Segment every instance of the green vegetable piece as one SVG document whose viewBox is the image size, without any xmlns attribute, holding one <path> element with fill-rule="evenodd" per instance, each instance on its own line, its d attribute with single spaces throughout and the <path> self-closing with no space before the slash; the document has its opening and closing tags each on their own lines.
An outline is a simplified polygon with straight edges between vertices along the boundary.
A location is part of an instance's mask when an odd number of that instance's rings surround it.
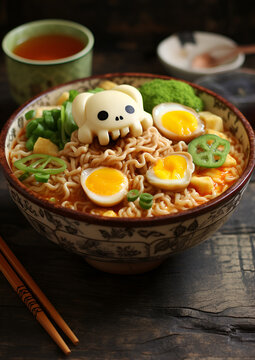
<svg viewBox="0 0 255 360">
<path fill-rule="evenodd" d="M 144 110 L 152 114 L 152 109 L 157 105 L 161 103 L 170 102 L 174 102 L 179 103 L 192 108 L 198 112 L 203 109 L 203 102 L 196 94 L 192 86 L 182 81 L 172 79 L 168 80 L 162 79 L 155 79 L 144 83 L 139 89 L 142 95 L 143 99 Z"/>
<path fill-rule="evenodd" d="M 50 140 L 59 147 L 60 141 L 59 134 L 57 132 L 53 132 L 52 136 L 49 137 L 49 141 Z"/>
<path fill-rule="evenodd" d="M 153 203 L 153 195 L 152 195 L 148 193 L 142 193 L 140 196 L 139 203 L 140 207 L 147 210 L 151 208 Z"/>
<path fill-rule="evenodd" d="M 73 89 L 69 91 L 69 96 L 68 101 L 72 102 L 74 99 L 74 98 L 80 93 L 76 90 Z"/>
<path fill-rule="evenodd" d="M 142 193 L 140 197 L 140 200 L 146 203 L 149 203 L 153 201 L 153 195 L 152 195 L 148 193 Z"/>
<path fill-rule="evenodd" d="M 24 173 L 17 178 L 21 181 L 21 182 L 27 179 L 30 175 L 30 173 L 28 172 L 26 172 Z"/>
<path fill-rule="evenodd" d="M 98 93 L 99 92 L 104 91 L 104 89 L 99 87 L 96 87 L 96 88 L 88 90 L 87 92 L 92 93 Z"/>
<path fill-rule="evenodd" d="M 26 114 L 25 112 L 25 116 L 26 120 L 29 120 L 35 117 L 36 111 L 35 110 L 32 110 L 28 111 Z"/>
<path fill-rule="evenodd" d="M 59 109 L 52 109 L 51 111 L 51 115 L 52 115 L 55 121 L 59 118 L 61 114 L 61 110 Z"/>
<path fill-rule="evenodd" d="M 49 201 L 53 203 L 57 202 L 56 201 L 56 198 L 52 197 L 48 199 L 50 200 Z"/>
<path fill-rule="evenodd" d="M 65 113 L 64 128 L 67 135 L 71 136 L 72 132 L 79 128 L 78 127 L 73 118 L 72 113 L 72 103 L 68 101 L 67 100 L 65 107 Z"/>
<path fill-rule="evenodd" d="M 37 135 L 31 135 L 26 142 L 25 147 L 26 145 L 27 150 L 32 151 L 34 147 L 35 142 L 37 141 L 38 137 Z"/>
<path fill-rule="evenodd" d="M 38 126 L 38 122 L 35 120 L 31 120 L 26 126 L 26 134 L 27 138 L 29 138 L 37 127 Z"/>
<path fill-rule="evenodd" d="M 132 202 L 136 200 L 139 197 L 140 193 L 137 189 L 134 189 L 130 190 L 127 194 L 127 199 L 130 203 L 132 200 Z"/>
<path fill-rule="evenodd" d="M 188 151 L 192 156 L 194 163 L 198 166 L 209 168 L 214 168 L 219 167 L 223 165 L 230 150 L 230 142 L 216 135 L 212 134 L 205 134 L 194 139 L 189 143 L 188 147 Z"/>
<path fill-rule="evenodd" d="M 37 173 L 33 176 L 35 176 L 35 180 L 42 183 L 47 183 L 49 179 L 50 175 L 50 174 Z"/>
<path fill-rule="evenodd" d="M 62 104 L 61 109 L 61 114 L 60 118 L 59 118 L 57 123 L 59 139 L 59 148 L 62 149 L 63 149 L 65 144 L 67 141 L 66 135 L 64 127 L 65 119 L 65 108 Z"/>
<path fill-rule="evenodd" d="M 44 132 L 43 137 L 49 139 L 53 138 L 55 134 L 56 133 L 52 130 L 46 129 Z"/>
<path fill-rule="evenodd" d="M 37 118 L 34 120 L 38 123 L 42 124 L 43 126 L 44 122 L 44 118 L 42 117 L 38 118 Z"/>
<path fill-rule="evenodd" d="M 139 204 L 141 208 L 147 210 L 151 208 L 153 203 L 153 201 L 147 202 L 143 201 L 140 197 L 139 202 Z"/>
<path fill-rule="evenodd" d="M 43 110 L 43 117 L 45 117 L 47 115 L 51 115 L 51 110 Z"/>
<path fill-rule="evenodd" d="M 40 123 L 38 123 L 37 126 L 33 132 L 33 135 L 37 135 L 39 138 L 39 136 L 43 137 L 45 130 L 44 126 Z"/>
<path fill-rule="evenodd" d="M 60 159 L 60 158 L 45 154 L 33 154 L 18 160 L 14 162 L 14 166 L 20 170 L 26 172 L 44 174 L 57 174 L 64 171 L 65 170 L 67 166 L 64 160 Z M 45 167 L 49 164 L 54 165 L 60 165 L 57 167 L 53 167 L 49 168 Z M 28 161 L 29 165 L 25 165 Z M 32 161 L 35 160 L 34 162 Z"/>
<path fill-rule="evenodd" d="M 47 128 L 51 130 L 56 130 L 56 124 L 54 119 L 52 115 L 51 114 L 50 112 L 49 114 L 47 113 L 45 114 L 44 115 L 44 121 Z"/>
</svg>

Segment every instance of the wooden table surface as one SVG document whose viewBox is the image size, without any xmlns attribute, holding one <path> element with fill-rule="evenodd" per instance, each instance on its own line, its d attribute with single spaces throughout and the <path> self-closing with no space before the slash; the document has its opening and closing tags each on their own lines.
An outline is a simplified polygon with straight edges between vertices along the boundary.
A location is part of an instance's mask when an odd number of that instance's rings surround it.
<svg viewBox="0 0 255 360">
<path fill-rule="evenodd" d="M 251 181 L 236 212 L 224 226 L 207 241 L 181 254 L 172 257 L 152 272 L 140 275 L 124 276 L 107 274 L 97 271 L 76 255 L 67 252 L 36 233 L 16 207 L 10 198 L 2 173 L 0 171 L 0 234 L 79 338 L 80 342 L 76 347 L 70 344 L 72 352 L 68 358 L 74 360 L 155 360 L 193 359 L 197 360 L 240 359 L 255 359 L 255 240 L 255 181 Z M 0 274 L 0 360 L 39 360 L 64 359 L 65 357 L 20 300 L 2 274 Z M 128 50 L 119 53 L 112 53 L 107 56 L 99 52 L 95 52 L 93 74 L 120 71 L 134 71 L 166 74 L 154 54 L 133 53 Z M 3 58 L 0 60 L 0 93 L 1 125 L 17 107 L 10 97 Z"/>
</svg>

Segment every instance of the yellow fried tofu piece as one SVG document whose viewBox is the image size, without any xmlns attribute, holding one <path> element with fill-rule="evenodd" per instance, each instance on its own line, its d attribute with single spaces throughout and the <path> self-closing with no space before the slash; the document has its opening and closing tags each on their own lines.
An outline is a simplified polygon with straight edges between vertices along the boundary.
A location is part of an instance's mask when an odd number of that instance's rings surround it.
<svg viewBox="0 0 255 360">
<path fill-rule="evenodd" d="M 214 183 L 211 177 L 209 176 L 200 176 L 202 177 L 196 176 L 195 175 L 191 177 L 191 181 L 190 184 L 194 186 L 197 191 L 202 195 L 204 195 L 211 194 L 213 190 L 214 186 Z"/>
<path fill-rule="evenodd" d="M 212 113 L 208 111 L 202 111 L 204 112 L 199 112 L 199 114 L 200 118 L 204 121 L 206 129 L 210 129 L 222 132 L 223 130 L 223 121 L 221 117 Z"/>
<path fill-rule="evenodd" d="M 65 91 L 65 93 L 64 91 L 60 97 L 59 97 L 57 101 L 57 105 L 61 105 L 66 101 L 69 99 L 69 92 Z"/>
<path fill-rule="evenodd" d="M 226 140 L 229 140 L 227 136 L 223 133 L 219 131 L 211 129 L 206 129 L 206 134 L 213 134 L 218 136 Z"/>
<path fill-rule="evenodd" d="M 103 215 L 104 216 L 112 217 L 116 217 L 118 215 L 112 210 L 108 210 L 104 212 Z"/>
<path fill-rule="evenodd" d="M 225 161 L 223 165 L 221 166 L 228 167 L 234 167 L 238 164 L 237 163 L 236 159 L 229 154 L 228 153 Z"/>
<path fill-rule="evenodd" d="M 43 116 L 43 111 L 45 110 L 49 110 L 49 111 L 53 109 L 61 109 L 61 107 L 59 106 L 54 105 L 52 106 L 43 106 L 39 107 L 36 109 L 35 118 L 39 118 Z"/>
<path fill-rule="evenodd" d="M 40 136 L 34 144 L 33 153 L 41 154 L 45 154 L 53 156 L 57 156 L 58 154 L 58 146 L 56 145 L 48 139 L 46 139 L 41 137 Z"/>
<path fill-rule="evenodd" d="M 103 81 L 101 81 L 98 86 L 99 87 L 104 89 L 105 90 L 109 90 L 115 87 L 116 85 L 117 87 L 117 84 L 111 81 L 107 80 Z"/>
<path fill-rule="evenodd" d="M 222 171 L 217 168 L 209 168 L 203 171 L 203 175 L 206 177 L 210 177 L 214 182 L 221 182 L 222 176 Z"/>
</svg>

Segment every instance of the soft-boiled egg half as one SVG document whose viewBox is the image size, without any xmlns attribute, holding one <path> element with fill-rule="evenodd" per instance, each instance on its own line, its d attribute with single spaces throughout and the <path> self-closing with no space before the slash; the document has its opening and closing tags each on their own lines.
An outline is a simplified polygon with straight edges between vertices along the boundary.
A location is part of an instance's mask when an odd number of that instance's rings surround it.
<svg viewBox="0 0 255 360">
<path fill-rule="evenodd" d="M 193 109 L 177 103 L 161 103 L 153 108 L 153 112 L 152 113 L 154 124 L 163 135 L 172 140 L 177 141 L 182 141 L 188 142 L 204 133 L 205 130 L 203 121 L 200 118 L 198 113 Z"/>
<path fill-rule="evenodd" d="M 185 188 L 189 185 L 191 178 L 193 172 L 195 167 L 192 161 L 192 157 L 189 153 L 185 152 L 175 152 L 164 158 L 159 158 L 153 166 L 147 171 L 146 176 L 149 183 L 159 188 L 173 191 L 177 190 L 181 190 Z"/>
<path fill-rule="evenodd" d="M 85 192 L 89 199 L 98 205 L 107 207 L 115 205 L 122 201 L 122 199 L 126 196 L 128 188 L 128 180 L 126 176 L 120 171 L 116 169 L 108 167 L 99 167 L 97 168 L 89 168 L 82 171 L 81 176 L 81 184 Z"/>
</svg>

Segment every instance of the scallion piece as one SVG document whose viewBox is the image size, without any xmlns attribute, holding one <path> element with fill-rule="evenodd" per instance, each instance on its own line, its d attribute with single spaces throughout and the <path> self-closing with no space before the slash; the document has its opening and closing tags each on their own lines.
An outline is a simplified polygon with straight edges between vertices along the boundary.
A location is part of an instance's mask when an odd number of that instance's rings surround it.
<svg viewBox="0 0 255 360">
<path fill-rule="evenodd" d="M 153 201 L 149 202 L 145 202 L 140 199 L 139 200 L 139 204 L 141 208 L 147 210 L 151 208 L 152 207 Z"/>
<path fill-rule="evenodd" d="M 50 174 L 49 174 L 38 173 L 34 174 L 36 181 L 43 183 L 44 183 L 48 182 L 50 175 Z"/>
<path fill-rule="evenodd" d="M 31 174 L 28 172 L 26 172 L 24 173 L 17 178 L 21 181 L 21 182 L 27 179 Z"/>
<path fill-rule="evenodd" d="M 65 116 L 64 127 L 65 131 L 68 136 L 71 136 L 72 132 L 79 128 L 78 127 L 73 118 L 72 113 L 72 103 L 69 101 L 67 101 L 65 107 Z"/>
<path fill-rule="evenodd" d="M 76 90 L 73 89 L 69 91 L 69 96 L 68 101 L 71 102 L 75 99 L 74 98 L 80 93 Z"/>
<path fill-rule="evenodd" d="M 151 208 L 153 203 L 153 195 L 152 195 L 148 193 L 142 193 L 139 199 L 139 204 L 142 209 L 146 209 L 147 210 Z"/>
<path fill-rule="evenodd" d="M 45 124 L 49 130 L 56 130 L 56 126 L 54 118 L 51 114 L 50 112 L 50 114 L 46 113 L 44 116 L 44 120 Z"/>
<path fill-rule="evenodd" d="M 45 130 L 44 126 L 40 123 L 38 123 L 38 124 L 34 131 L 33 130 L 33 135 L 41 136 L 43 137 Z"/>
<path fill-rule="evenodd" d="M 29 120 L 35 117 L 36 111 L 35 110 L 31 110 L 27 112 L 26 111 L 25 116 L 26 120 Z"/>
<path fill-rule="evenodd" d="M 57 174 L 64 171 L 65 170 L 67 166 L 64 160 L 50 155 L 44 154 L 33 154 L 18 160 L 14 162 L 14 166 L 20 170 L 24 171 L 25 172 L 47 174 Z M 47 168 L 45 167 L 50 163 L 55 166 L 55 167 Z M 29 165 L 26 165 L 27 162 L 29 162 Z M 57 168 L 55 164 L 59 165 Z"/>
<path fill-rule="evenodd" d="M 26 142 L 25 147 L 26 145 L 27 150 L 32 151 L 34 147 L 35 142 L 37 141 L 38 137 L 37 135 L 31 135 Z"/>
<path fill-rule="evenodd" d="M 132 202 L 136 200 L 139 196 L 140 192 L 136 189 L 134 189 L 130 190 L 127 194 L 127 200 L 130 202 Z"/>
<path fill-rule="evenodd" d="M 38 122 L 35 120 L 31 120 L 26 126 L 26 136 L 29 138 L 37 127 L 38 126 Z"/>
<path fill-rule="evenodd" d="M 152 195 L 148 193 L 142 193 L 140 196 L 140 200 L 146 203 L 151 203 L 149 202 L 153 201 L 153 195 Z"/>
</svg>

